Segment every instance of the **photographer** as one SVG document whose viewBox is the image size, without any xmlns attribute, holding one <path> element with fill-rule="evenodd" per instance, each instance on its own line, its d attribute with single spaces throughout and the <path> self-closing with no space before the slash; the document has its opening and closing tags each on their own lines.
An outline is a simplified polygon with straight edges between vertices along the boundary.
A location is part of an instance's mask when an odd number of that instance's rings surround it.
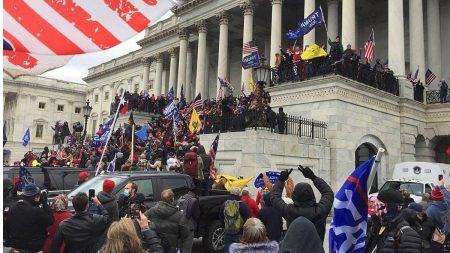
<svg viewBox="0 0 450 253">
<path fill-rule="evenodd" d="M 138 185 L 133 182 L 129 182 L 125 187 L 123 194 L 119 195 L 118 203 L 120 212 L 120 217 L 123 217 L 127 215 L 131 218 L 135 218 L 134 216 L 138 217 L 139 211 L 144 213 L 147 209 L 144 203 L 145 199 L 144 195 L 142 193 L 138 193 Z"/>
<path fill-rule="evenodd" d="M 37 252 L 42 249 L 47 236 L 47 227 L 54 223 L 53 213 L 48 205 L 47 198 L 47 194 L 46 190 L 41 193 L 39 188 L 34 184 L 29 184 L 25 186 L 24 192 L 18 202 L 11 206 L 4 224 L 6 232 L 4 236 L 5 241 L 5 245 L 13 248 L 19 252 Z"/>
</svg>

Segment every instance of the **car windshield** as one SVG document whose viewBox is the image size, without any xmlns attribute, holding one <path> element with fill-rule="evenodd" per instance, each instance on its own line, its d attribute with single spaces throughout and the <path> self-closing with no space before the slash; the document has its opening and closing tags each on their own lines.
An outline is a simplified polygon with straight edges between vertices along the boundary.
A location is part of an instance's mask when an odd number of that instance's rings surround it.
<svg viewBox="0 0 450 253">
<path fill-rule="evenodd" d="M 118 177 L 103 177 L 97 176 L 86 182 L 68 194 L 68 198 L 71 199 L 78 193 L 81 192 L 88 194 L 90 188 L 91 189 L 95 189 L 95 194 L 96 194 L 101 191 L 102 191 L 103 185 L 104 180 L 108 179 L 114 181 L 116 186 L 126 180 L 126 178 Z"/>
<path fill-rule="evenodd" d="M 381 191 L 389 189 L 389 188 L 401 191 L 406 191 L 413 195 L 420 196 L 423 194 L 423 184 L 419 183 L 412 182 L 392 181 L 387 181 L 380 190 Z"/>
</svg>

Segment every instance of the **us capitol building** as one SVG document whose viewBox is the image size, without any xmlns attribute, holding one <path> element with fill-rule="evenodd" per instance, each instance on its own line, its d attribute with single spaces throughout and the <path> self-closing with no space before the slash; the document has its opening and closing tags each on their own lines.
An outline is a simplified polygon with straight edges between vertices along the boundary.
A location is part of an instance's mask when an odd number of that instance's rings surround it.
<svg viewBox="0 0 450 253">
<path fill-rule="evenodd" d="M 425 91 L 438 90 L 438 80 L 450 78 L 450 1 L 444 0 L 255 0 L 189 0 L 171 10 L 174 15 L 147 28 L 143 39 L 137 42 L 141 49 L 91 68 L 84 79 L 87 83 L 87 98 L 92 102 L 93 108 L 88 125 L 88 132 L 92 134 L 98 126 L 109 118 L 110 105 L 116 95 L 124 90 L 137 91 L 147 90 L 156 95 L 166 94 L 172 86 L 178 98 L 183 84 L 186 98 L 191 101 L 200 92 L 204 98 L 215 98 L 217 91 L 217 77 L 227 77 L 234 88 L 234 96 L 239 95 L 242 83 L 248 86 L 252 70 L 242 70 L 242 44 L 256 39 L 260 55 L 264 54 L 270 67 L 275 65 L 275 53 L 279 52 L 279 47 L 288 48 L 292 42 L 285 40 L 285 33 L 321 5 L 327 25 L 328 35 L 332 40 L 339 35 L 344 46 L 348 44 L 364 53 L 364 46 L 373 28 L 375 32 L 375 57 L 384 62 L 388 59 L 389 66 L 399 81 L 399 95 L 394 95 L 339 75 L 327 75 L 300 82 L 288 82 L 265 88 L 272 96 L 271 106 L 275 110 L 282 106 L 287 114 L 310 118 L 327 123 L 326 138 L 309 138 L 292 135 L 281 135 L 261 130 L 253 130 L 221 134 L 217 158 L 218 169 L 223 173 L 246 176 L 255 176 L 261 171 L 286 169 L 301 164 L 310 166 L 336 190 L 357 164 L 375 153 L 377 148 L 383 147 L 386 151 L 378 170 L 377 184 L 392 176 L 393 165 L 402 161 L 425 161 L 450 163 L 450 157 L 445 154 L 445 150 L 450 144 L 450 103 L 443 104 L 414 101 L 412 85 L 405 77 L 407 73 L 414 72 L 419 65 L 419 78 L 424 82 L 426 69 L 430 69 L 438 77 Z M 327 45 L 327 35 L 324 27 L 318 27 L 296 42 L 301 47 L 314 44 Z M 201 141 L 207 148 L 216 135 L 212 134 L 201 136 Z M 300 173 L 294 173 L 294 180 L 300 180 Z"/>
</svg>

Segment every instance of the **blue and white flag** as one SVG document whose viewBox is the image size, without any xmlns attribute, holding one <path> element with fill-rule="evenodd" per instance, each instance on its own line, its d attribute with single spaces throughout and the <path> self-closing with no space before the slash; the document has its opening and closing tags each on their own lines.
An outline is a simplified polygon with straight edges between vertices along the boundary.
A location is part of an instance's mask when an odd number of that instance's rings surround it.
<svg viewBox="0 0 450 253">
<path fill-rule="evenodd" d="M 167 102 L 170 103 L 174 100 L 174 96 L 175 96 L 173 87 L 172 86 L 168 94 L 167 95 Z"/>
<path fill-rule="evenodd" d="M 316 10 L 307 17 L 304 19 L 298 22 L 297 27 L 294 31 L 290 30 L 286 33 L 286 37 L 290 40 L 297 40 L 298 38 L 299 37 L 304 35 L 308 33 L 317 26 L 318 26 L 325 22 L 321 6 L 319 6 Z"/>
<path fill-rule="evenodd" d="M 280 174 L 280 172 L 278 171 L 266 171 L 268 172 L 264 172 L 269 179 L 272 184 L 274 184 L 278 181 Z M 255 178 L 254 185 L 257 189 L 258 188 L 265 186 L 265 183 L 263 179 L 263 175 L 261 172 L 256 179 Z"/>
<path fill-rule="evenodd" d="M 19 174 L 19 178 L 18 191 L 21 192 L 23 191 L 26 185 L 30 184 L 35 182 L 31 174 L 24 166 L 20 166 Z"/>
<path fill-rule="evenodd" d="M 334 209 L 334 213 L 329 232 L 329 241 L 330 253 L 364 253 L 367 228 L 368 208 L 367 181 L 375 160 L 374 156 L 354 170 L 340 189 L 336 194 L 333 205 Z"/>
<path fill-rule="evenodd" d="M 177 109 L 176 104 L 175 106 L 175 101 L 172 101 L 171 103 L 164 108 L 163 113 L 164 117 L 167 118 L 171 118 L 174 114 L 174 113 Z"/>
<path fill-rule="evenodd" d="M 107 168 L 107 171 L 110 172 L 114 172 L 115 170 L 115 166 L 117 155 L 117 153 L 114 157 L 114 158 L 109 164 Z"/>
<path fill-rule="evenodd" d="M 24 135 L 22 139 L 23 143 L 22 141 L 22 144 L 25 148 L 29 143 L 30 139 L 30 128 L 27 128 Z"/>
<path fill-rule="evenodd" d="M 254 52 L 250 54 L 245 56 L 242 60 L 242 68 L 244 69 L 255 68 L 259 66 L 260 62 L 259 54 L 258 52 Z"/>
<path fill-rule="evenodd" d="M 101 131 L 97 131 L 97 134 L 93 137 L 92 142 L 92 147 L 98 147 L 106 144 L 107 139 L 111 131 L 111 128 L 116 118 L 112 118 L 106 123 L 102 126 Z"/>
</svg>

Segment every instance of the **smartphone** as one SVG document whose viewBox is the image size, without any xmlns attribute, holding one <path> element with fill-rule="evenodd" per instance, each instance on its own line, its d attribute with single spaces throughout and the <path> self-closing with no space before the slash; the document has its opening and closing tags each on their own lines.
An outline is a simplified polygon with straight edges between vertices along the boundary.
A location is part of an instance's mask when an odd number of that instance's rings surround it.
<svg viewBox="0 0 450 253">
<path fill-rule="evenodd" d="M 438 175 L 438 181 L 441 181 L 443 179 L 443 175 Z"/>
<path fill-rule="evenodd" d="M 95 189 L 89 189 L 89 200 L 90 200 L 95 197 Z"/>
</svg>

